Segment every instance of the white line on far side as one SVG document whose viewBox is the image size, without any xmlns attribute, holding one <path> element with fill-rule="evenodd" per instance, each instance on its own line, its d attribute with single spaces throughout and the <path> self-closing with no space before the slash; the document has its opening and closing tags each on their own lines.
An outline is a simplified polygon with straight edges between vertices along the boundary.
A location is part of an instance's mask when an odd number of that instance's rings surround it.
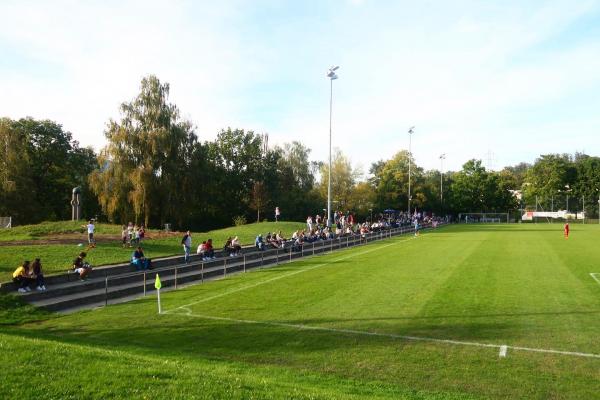
<svg viewBox="0 0 600 400">
<path fill-rule="evenodd" d="M 600 273 L 590 273 L 590 275 L 599 285 L 600 283 Z"/>
<path fill-rule="evenodd" d="M 266 284 L 274 281 L 305 272 L 328 265 L 335 262 L 341 261 L 365 254 L 398 244 L 415 238 L 414 236 L 407 239 L 395 241 L 392 243 L 374 247 L 365 251 L 353 253 L 349 255 L 318 264 L 313 266 L 295 271 L 252 284 L 244 286 L 222 293 L 218 294 L 187 304 L 175 308 L 162 313 L 168 313 L 180 309 L 189 307 L 198 304 L 245 290 Z"/>
<path fill-rule="evenodd" d="M 509 349 L 530 352 L 561 355 L 600 359 L 600 354 L 587 353 L 549 349 L 533 348 L 518 346 L 502 345 L 454 340 L 450 339 L 440 339 L 436 338 L 411 336 L 383 333 L 345 329 L 340 329 L 316 326 L 269 321 L 259 321 L 238 319 L 195 314 L 185 306 L 179 307 L 187 312 L 184 313 L 180 312 L 173 312 L 170 314 L 213 320 L 234 322 L 240 324 L 252 324 L 284 327 L 302 330 L 306 330 L 330 332 L 377 337 L 381 337 L 413 341 L 429 342 L 446 344 L 467 346 L 499 349 L 501 358 L 503 349 L 507 351 Z"/>
</svg>

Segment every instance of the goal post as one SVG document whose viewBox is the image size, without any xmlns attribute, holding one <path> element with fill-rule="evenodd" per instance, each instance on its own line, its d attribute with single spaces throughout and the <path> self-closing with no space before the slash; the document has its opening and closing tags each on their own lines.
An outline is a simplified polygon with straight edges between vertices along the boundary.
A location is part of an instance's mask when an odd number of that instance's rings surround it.
<svg viewBox="0 0 600 400">
<path fill-rule="evenodd" d="M 12 226 L 12 217 L 0 217 L 0 229 L 10 229 Z"/>
<path fill-rule="evenodd" d="M 508 223 L 510 220 L 510 213 L 459 213 L 459 223 Z"/>
</svg>

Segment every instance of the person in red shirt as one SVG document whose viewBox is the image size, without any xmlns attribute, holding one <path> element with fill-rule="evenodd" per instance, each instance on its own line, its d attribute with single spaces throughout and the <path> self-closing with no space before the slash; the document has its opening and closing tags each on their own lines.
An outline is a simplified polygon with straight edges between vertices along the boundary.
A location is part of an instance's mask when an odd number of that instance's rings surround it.
<svg viewBox="0 0 600 400">
<path fill-rule="evenodd" d="M 564 226 L 564 235 L 565 239 L 568 239 L 569 235 L 569 225 L 567 221 Z"/>
</svg>

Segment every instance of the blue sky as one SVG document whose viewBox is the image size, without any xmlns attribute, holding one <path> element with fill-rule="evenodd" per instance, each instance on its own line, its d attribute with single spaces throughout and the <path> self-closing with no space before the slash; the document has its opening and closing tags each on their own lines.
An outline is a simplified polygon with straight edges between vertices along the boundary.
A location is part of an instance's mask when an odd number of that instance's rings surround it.
<svg viewBox="0 0 600 400">
<path fill-rule="evenodd" d="M 310 147 L 315 160 L 325 160 L 327 152 L 329 86 L 325 73 L 329 65 L 340 64 L 340 79 L 334 82 L 333 143 L 367 172 L 370 164 L 408 146 L 407 128 L 416 125 L 412 148 L 418 164 L 426 168 L 439 168 L 439 154 L 447 153 L 444 169 L 458 169 L 468 158 L 481 158 L 496 169 L 523 161 L 532 162 L 540 153 L 581 151 L 600 156 L 600 141 L 596 140 L 600 119 L 600 7 L 599 1 L 312 1 L 232 1 L 208 2 L 180 1 L 161 2 L 145 1 L 0 1 L 0 115 L 15 118 L 26 116 L 51 119 L 63 124 L 82 144 L 100 148 L 104 145 L 103 131 L 109 118 L 117 118 L 119 104 L 136 96 L 142 76 L 154 74 L 171 84 L 171 99 L 196 126 L 201 139 L 213 139 L 220 128 L 229 126 L 269 133 L 272 144 L 298 140 Z"/>
</svg>

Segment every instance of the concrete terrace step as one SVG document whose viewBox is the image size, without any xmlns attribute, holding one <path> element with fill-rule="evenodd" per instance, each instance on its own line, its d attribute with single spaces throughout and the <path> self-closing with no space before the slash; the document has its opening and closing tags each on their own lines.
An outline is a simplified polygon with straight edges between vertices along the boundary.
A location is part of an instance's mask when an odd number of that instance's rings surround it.
<svg viewBox="0 0 600 400">
<path fill-rule="evenodd" d="M 296 260 L 304 256 L 315 255 L 401 234 L 412 232 L 411 227 L 370 234 L 364 239 L 359 235 L 305 244 L 301 251 L 291 251 L 290 241 L 284 249 L 257 251 L 253 248 L 245 248 L 238 257 L 221 257 L 206 262 L 196 255 L 191 257 L 190 263 L 186 264 L 181 256 L 169 257 L 153 260 L 154 269 L 147 271 L 132 272 L 132 268 L 128 263 L 95 268 L 90 275 L 90 279 L 82 282 L 73 274 L 69 276 L 61 275 L 46 278 L 47 291 L 34 291 L 22 294 L 24 299 L 34 305 L 53 311 L 67 312 L 121 302 L 134 299 L 154 291 L 154 278 L 156 273 L 160 274 L 163 288 L 169 290 L 207 280 L 217 279 L 232 273 L 236 273 L 265 266 L 271 266 Z"/>
</svg>

